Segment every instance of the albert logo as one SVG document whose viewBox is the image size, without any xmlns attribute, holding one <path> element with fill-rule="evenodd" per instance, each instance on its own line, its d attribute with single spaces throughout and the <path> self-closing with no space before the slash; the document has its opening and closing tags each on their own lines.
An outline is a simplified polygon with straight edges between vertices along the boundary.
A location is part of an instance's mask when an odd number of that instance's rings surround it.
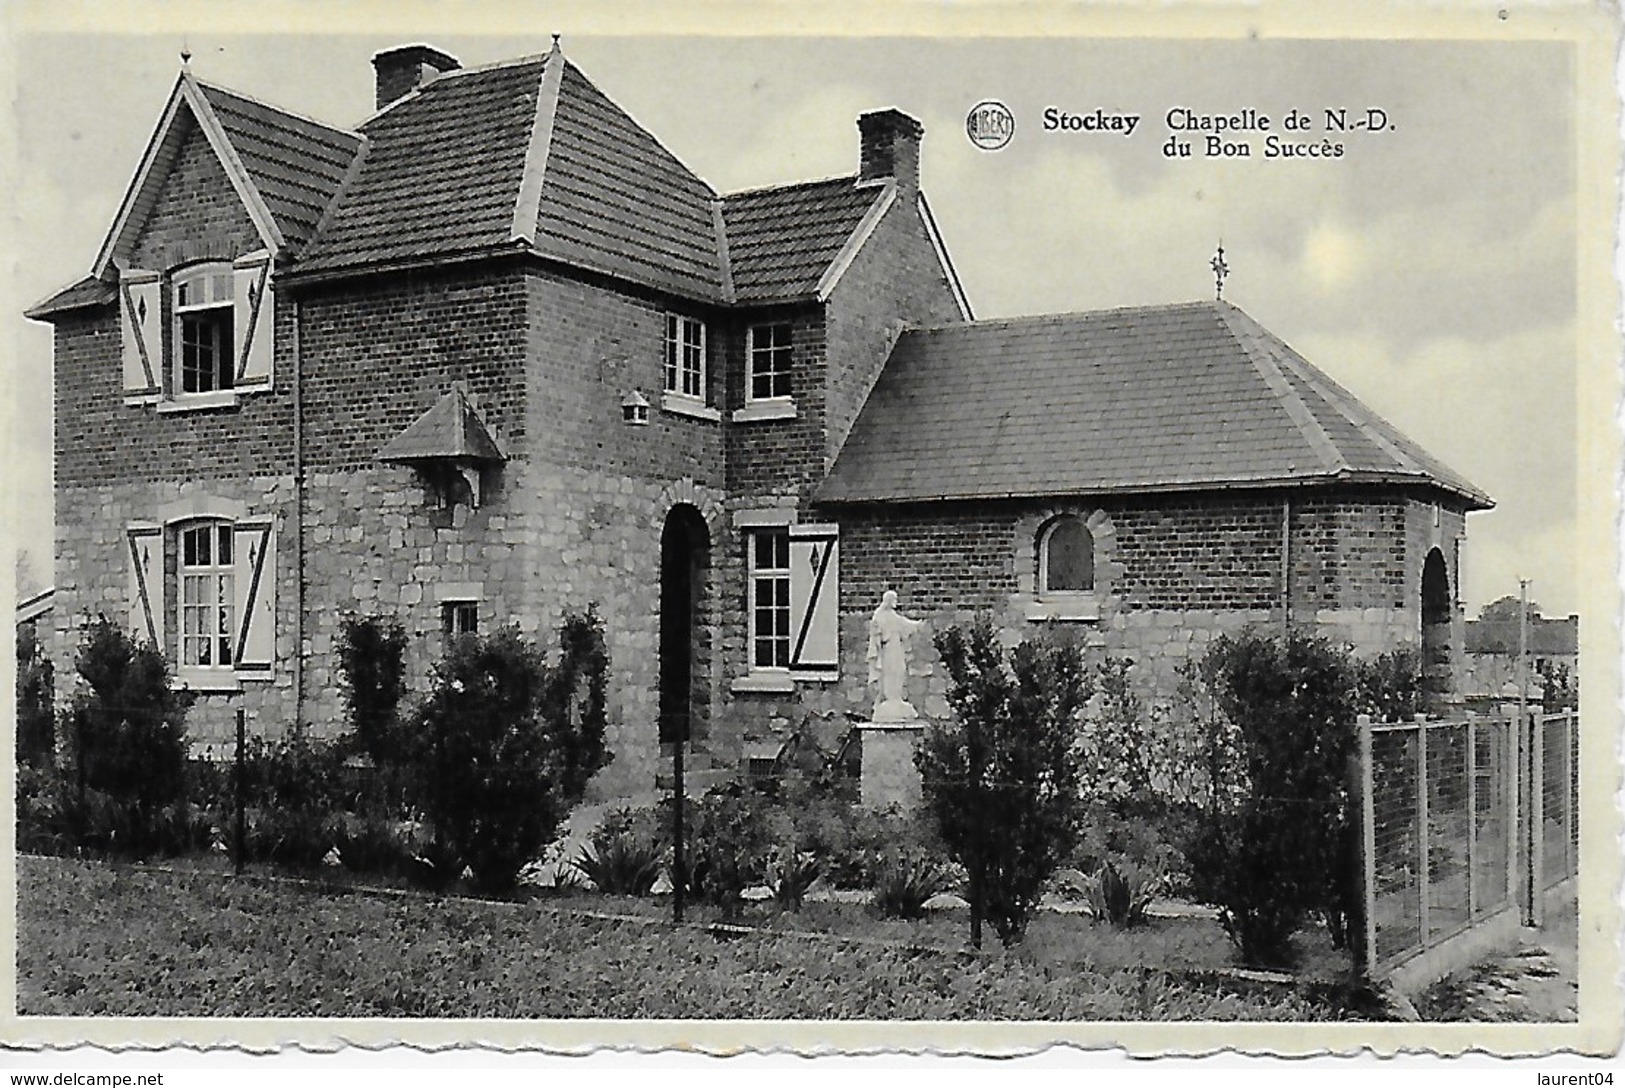
<svg viewBox="0 0 1625 1088">
<path fill-rule="evenodd" d="M 996 151 L 1007 145 L 1012 138 L 1015 130 L 1015 119 L 1008 107 L 998 100 L 982 100 L 970 109 L 966 119 L 966 133 L 973 145 L 985 151 Z"/>
</svg>

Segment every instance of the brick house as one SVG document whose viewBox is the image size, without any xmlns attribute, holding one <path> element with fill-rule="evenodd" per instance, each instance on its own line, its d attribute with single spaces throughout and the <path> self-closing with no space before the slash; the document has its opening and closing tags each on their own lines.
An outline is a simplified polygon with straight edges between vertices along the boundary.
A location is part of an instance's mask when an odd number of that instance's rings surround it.
<svg viewBox="0 0 1625 1088">
<path fill-rule="evenodd" d="M 223 744 L 236 706 L 267 734 L 299 721 L 330 734 L 343 720 L 333 649 L 346 615 L 390 616 L 414 636 L 408 669 L 420 683 L 449 633 L 510 623 L 545 637 L 565 610 L 597 605 L 610 643 L 612 764 L 599 778 L 604 795 L 649 789 L 676 723 L 690 722 L 699 770 L 729 771 L 769 754 L 804 720 L 835 734 L 868 710 L 864 625 L 885 587 L 897 589 L 904 612 L 941 622 L 991 608 L 1014 633 L 1046 621 L 1080 624 L 1103 651 L 1136 656 L 1154 687 L 1211 632 L 1257 622 L 1318 624 L 1365 647 L 1424 641 L 1445 670 L 1460 654 L 1458 575 L 1466 513 L 1489 502 L 1237 310 L 1219 303 L 975 323 L 919 184 L 920 124 L 891 108 L 860 117 L 856 174 L 723 195 L 701 180 L 601 92 L 561 52 L 469 69 L 426 45 L 376 55 L 377 113 L 350 131 L 300 117 L 181 74 L 90 274 L 27 312 L 55 326 L 58 668 L 70 675 L 76 618 L 105 611 L 161 647 L 199 699 L 189 720 L 200 745 Z M 914 654 L 921 710 L 945 710 L 928 650 Z"/>
</svg>

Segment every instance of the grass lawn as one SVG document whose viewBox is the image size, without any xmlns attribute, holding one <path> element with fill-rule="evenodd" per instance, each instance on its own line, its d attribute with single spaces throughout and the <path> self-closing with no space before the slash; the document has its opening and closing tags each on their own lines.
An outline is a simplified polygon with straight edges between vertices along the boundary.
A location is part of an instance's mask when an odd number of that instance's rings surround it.
<svg viewBox="0 0 1625 1088">
<path fill-rule="evenodd" d="M 922 922 L 884 922 L 852 904 L 810 903 L 797 915 L 747 917 L 769 932 L 719 936 L 703 925 L 672 927 L 666 903 L 583 895 L 516 903 L 375 893 L 26 855 L 18 858 L 18 1002 L 21 1015 L 361 1017 L 924 1019 L 1112 1020 L 1116 1019 L 1325 1020 L 1348 1015 L 1331 1001 L 1276 987 L 1254 987 L 1211 973 L 1228 963 L 1228 948 L 1215 922 L 1172 918 L 1126 934 L 1076 915 L 1041 914 L 1021 947 L 972 955 L 964 951 L 967 927 L 963 912 L 947 912 Z M 591 911 L 639 915 L 648 921 L 593 917 Z"/>
</svg>

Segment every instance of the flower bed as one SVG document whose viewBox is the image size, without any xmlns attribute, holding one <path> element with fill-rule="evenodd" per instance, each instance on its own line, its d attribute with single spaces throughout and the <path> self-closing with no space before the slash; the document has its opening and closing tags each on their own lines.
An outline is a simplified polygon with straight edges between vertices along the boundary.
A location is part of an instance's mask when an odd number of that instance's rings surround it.
<svg viewBox="0 0 1625 1088">
<path fill-rule="evenodd" d="M 23 857 L 18 859 L 18 1008 L 23 1015 L 823 1019 L 1330 1019 L 1341 1010 L 1286 989 L 1263 991 L 1181 977 L 1178 960 L 1198 971 L 1227 959 L 1224 939 L 1210 921 L 1167 920 L 1141 932 L 1119 933 L 1076 916 L 1045 914 L 1021 948 L 972 956 L 963 951 L 964 919 L 951 912 L 923 922 L 879 922 L 858 904 L 810 903 L 801 915 L 759 916 L 773 926 L 830 931 L 824 935 L 759 931 L 714 933 L 704 922 L 676 929 L 663 919 L 615 920 L 587 912 L 654 915 L 657 902 L 583 895 L 528 902 L 500 902 L 358 891 L 60 859 Z"/>
</svg>

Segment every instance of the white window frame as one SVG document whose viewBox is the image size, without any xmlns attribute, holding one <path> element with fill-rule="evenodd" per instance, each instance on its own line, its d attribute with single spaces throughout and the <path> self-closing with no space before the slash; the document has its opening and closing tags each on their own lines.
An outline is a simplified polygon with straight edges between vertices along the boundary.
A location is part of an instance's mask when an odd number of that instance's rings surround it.
<svg viewBox="0 0 1625 1088">
<path fill-rule="evenodd" d="M 172 337 L 170 353 L 169 386 L 171 400 L 196 405 L 204 400 L 234 403 L 236 360 L 234 269 L 231 261 L 213 261 L 187 266 L 172 274 L 169 290 L 172 303 Z M 186 361 L 186 331 L 191 319 L 206 315 L 216 337 L 215 354 L 210 383 L 207 388 L 186 389 L 189 373 Z M 183 294 L 189 294 L 194 287 L 200 289 L 204 297 L 182 302 Z"/>
<path fill-rule="evenodd" d="M 794 323 L 790 321 L 777 321 L 752 325 L 747 328 L 745 358 L 745 405 L 734 412 L 732 417 L 735 422 L 748 422 L 795 418 L 797 413 L 793 396 L 788 392 L 758 396 L 756 392 L 757 358 L 776 360 L 782 357 L 787 364 L 782 372 L 785 386 L 788 390 L 795 359 L 794 336 Z M 784 329 L 790 338 L 788 343 L 762 346 L 757 343 L 760 332 Z M 770 372 L 770 380 L 780 377 L 780 371 L 776 368 Z"/>
<path fill-rule="evenodd" d="M 792 629 L 790 547 L 789 524 L 753 526 L 745 530 L 746 566 L 747 674 L 743 687 L 763 690 L 794 690 L 789 665 L 794 635 Z M 761 628 L 761 610 L 769 608 L 782 624 L 782 631 L 764 632 Z M 762 663 L 760 655 L 764 640 L 771 640 L 774 649 L 767 663 Z M 763 604 L 763 592 L 771 594 L 772 599 Z M 764 550 L 771 546 L 774 553 L 764 557 Z"/>
<path fill-rule="evenodd" d="M 236 663 L 232 654 L 239 627 L 235 601 L 235 578 L 232 551 L 235 528 L 233 521 L 217 518 L 206 518 L 175 525 L 176 658 L 178 679 L 203 688 L 236 686 Z M 193 543 L 192 554 L 201 553 L 194 542 L 208 541 L 210 563 L 188 562 L 188 545 Z M 206 663 L 200 660 L 204 655 L 212 659 Z M 198 622 L 187 622 L 195 616 Z"/>
<path fill-rule="evenodd" d="M 662 382 L 663 392 L 671 397 L 702 405 L 706 403 L 708 390 L 706 326 L 702 320 L 671 312 L 664 314 Z"/>
</svg>

